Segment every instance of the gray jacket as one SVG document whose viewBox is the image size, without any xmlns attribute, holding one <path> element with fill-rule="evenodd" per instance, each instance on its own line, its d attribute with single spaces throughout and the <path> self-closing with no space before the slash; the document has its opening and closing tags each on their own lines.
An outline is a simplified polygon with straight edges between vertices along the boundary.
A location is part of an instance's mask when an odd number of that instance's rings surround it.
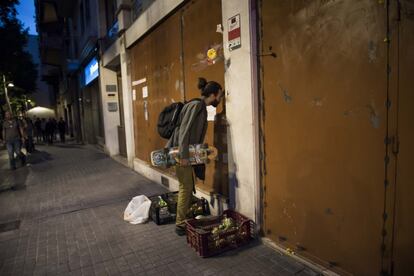
<svg viewBox="0 0 414 276">
<path fill-rule="evenodd" d="M 189 156 L 189 145 L 194 144 L 202 144 L 204 140 L 207 129 L 207 112 L 205 102 L 202 100 L 194 100 L 185 104 L 180 114 L 179 121 L 179 126 L 176 127 L 173 134 L 165 147 L 171 147 L 178 146 L 180 151 L 180 157 L 186 160 Z"/>
<path fill-rule="evenodd" d="M 13 119 L 9 120 L 5 120 L 3 123 L 3 138 L 6 142 L 10 142 L 20 138 L 22 133 L 22 129 L 17 119 Z"/>
</svg>

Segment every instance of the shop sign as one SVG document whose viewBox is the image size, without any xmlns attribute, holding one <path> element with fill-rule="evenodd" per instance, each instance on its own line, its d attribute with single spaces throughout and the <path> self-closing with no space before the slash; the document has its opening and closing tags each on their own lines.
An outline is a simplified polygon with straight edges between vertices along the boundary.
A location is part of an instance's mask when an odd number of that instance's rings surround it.
<svg viewBox="0 0 414 276">
<path fill-rule="evenodd" d="M 229 51 L 232 51 L 241 47 L 241 33 L 240 18 L 240 14 L 238 14 L 228 19 L 228 43 Z"/>
<path fill-rule="evenodd" d="M 84 73 L 85 85 L 87 85 L 99 76 L 99 65 L 98 61 L 96 57 L 94 57 L 86 66 L 84 69 Z"/>
</svg>

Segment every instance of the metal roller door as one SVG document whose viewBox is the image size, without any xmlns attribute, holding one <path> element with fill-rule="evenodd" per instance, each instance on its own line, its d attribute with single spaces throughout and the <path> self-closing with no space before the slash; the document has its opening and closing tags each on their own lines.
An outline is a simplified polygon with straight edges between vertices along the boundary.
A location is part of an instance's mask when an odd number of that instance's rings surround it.
<svg viewBox="0 0 414 276">
<path fill-rule="evenodd" d="M 135 151 L 136 157 L 144 161 L 150 162 L 150 152 L 156 149 L 164 148 L 166 140 L 161 138 L 157 131 L 157 122 L 158 116 L 162 109 L 173 102 L 183 100 L 182 78 L 181 55 L 181 43 L 177 36 L 180 32 L 180 17 L 178 13 L 169 18 L 135 45 L 131 50 L 131 71 L 133 84 L 132 91 L 133 95 L 134 119 Z"/>
<path fill-rule="evenodd" d="M 384 255 L 380 248 L 387 241 L 382 239 L 384 206 L 386 147 L 383 141 L 387 134 L 387 58 L 386 23 L 387 19 L 386 6 L 382 1 L 304 1 L 300 0 L 284 1 L 261 0 L 261 54 L 276 52 L 277 58 L 267 55 L 261 57 L 262 111 L 262 120 L 264 151 L 264 230 L 266 235 L 279 244 L 343 274 L 376 275 L 380 273 Z"/>
<path fill-rule="evenodd" d="M 217 24 L 221 24 L 221 0 L 207 1 L 191 1 L 177 11 L 130 48 L 131 52 L 133 92 L 135 147 L 137 158 L 150 163 L 150 152 L 165 146 L 166 140 L 159 137 L 156 126 L 159 113 L 166 106 L 174 101 L 185 101 L 200 97 L 200 93 L 197 87 L 198 77 L 204 77 L 208 80 L 215 80 L 224 86 L 224 63 L 222 58 L 222 34 L 217 32 Z M 217 147 L 219 151 L 219 158 L 207 166 L 206 181 L 197 183 L 198 187 L 208 192 L 216 192 L 227 196 L 228 190 L 227 143 L 226 126 L 224 103 L 217 108 L 217 120 L 209 122 L 206 142 Z M 213 64 L 207 60 L 207 51 L 213 47 L 217 49 L 218 57 Z M 148 96 L 144 98 L 142 93 L 143 89 L 148 91 Z M 173 174 L 173 169 L 167 172 Z"/>
<path fill-rule="evenodd" d="M 224 87 L 224 64 L 223 59 L 218 59 L 212 64 L 207 61 L 207 51 L 211 48 L 215 48 L 220 56 L 222 53 L 222 44 L 223 38 L 221 33 L 216 32 L 216 26 L 222 22 L 221 7 L 221 0 L 213 0 L 209 1 L 199 0 L 197 1 L 192 1 L 184 7 L 182 15 L 184 65 L 185 92 L 187 100 L 200 97 L 200 91 L 197 89 L 198 77 L 203 77 L 207 79 L 216 81 Z M 204 183 L 200 182 L 197 185 L 206 191 L 216 192 L 224 195 L 228 195 L 228 176 L 227 153 L 227 130 L 223 103 L 217 109 L 218 116 L 215 121 L 209 121 L 206 137 L 206 142 L 217 147 L 219 151 L 219 155 L 218 160 L 207 165 L 206 180 Z"/>
<path fill-rule="evenodd" d="M 413 78 L 414 66 L 414 1 L 405 1 L 394 1 L 390 7 L 393 12 L 390 21 L 390 32 L 392 35 L 390 45 L 393 63 L 391 64 L 392 90 L 394 96 L 391 106 L 393 113 L 392 119 L 394 123 L 392 127 L 390 150 L 390 155 L 393 162 L 389 166 L 395 170 L 395 179 L 391 179 L 394 184 L 394 193 L 391 197 L 390 204 L 391 205 L 389 214 L 394 214 L 395 219 L 393 224 L 389 229 L 389 234 L 393 233 L 392 240 L 393 251 L 390 257 L 394 275 L 414 275 L 413 255 L 412 250 L 414 247 L 414 187 L 413 183 L 414 175 L 414 149 L 413 145 L 414 137 L 414 82 Z"/>
</svg>

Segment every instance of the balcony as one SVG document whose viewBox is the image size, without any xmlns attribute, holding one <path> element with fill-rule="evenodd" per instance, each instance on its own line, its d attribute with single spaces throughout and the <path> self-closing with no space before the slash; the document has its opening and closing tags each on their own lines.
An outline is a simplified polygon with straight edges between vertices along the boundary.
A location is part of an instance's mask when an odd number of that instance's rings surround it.
<svg viewBox="0 0 414 276">
<path fill-rule="evenodd" d="M 132 3 L 132 22 L 135 21 L 148 7 L 156 0 L 133 0 Z"/>
</svg>

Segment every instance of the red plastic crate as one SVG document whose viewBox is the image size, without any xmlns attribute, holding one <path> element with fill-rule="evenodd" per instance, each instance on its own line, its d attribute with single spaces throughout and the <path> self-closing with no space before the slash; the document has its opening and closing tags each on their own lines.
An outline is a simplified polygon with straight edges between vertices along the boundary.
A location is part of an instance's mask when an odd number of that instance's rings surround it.
<svg viewBox="0 0 414 276">
<path fill-rule="evenodd" d="M 248 243 L 253 238 L 254 230 L 254 225 L 253 221 L 238 213 L 232 210 L 225 210 L 222 216 L 216 217 L 210 219 L 200 220 L 192 219 L 186 221 L 187 243 L 202 257 L 207 257 L 219 254 L 230 249 L 233 249 Z M 220 242 L 215 241 L 211 232 L 213 228 L 221 224 L 224 215 L 234 220 L 238 228 L 218 235 Z"/>
</svg>

